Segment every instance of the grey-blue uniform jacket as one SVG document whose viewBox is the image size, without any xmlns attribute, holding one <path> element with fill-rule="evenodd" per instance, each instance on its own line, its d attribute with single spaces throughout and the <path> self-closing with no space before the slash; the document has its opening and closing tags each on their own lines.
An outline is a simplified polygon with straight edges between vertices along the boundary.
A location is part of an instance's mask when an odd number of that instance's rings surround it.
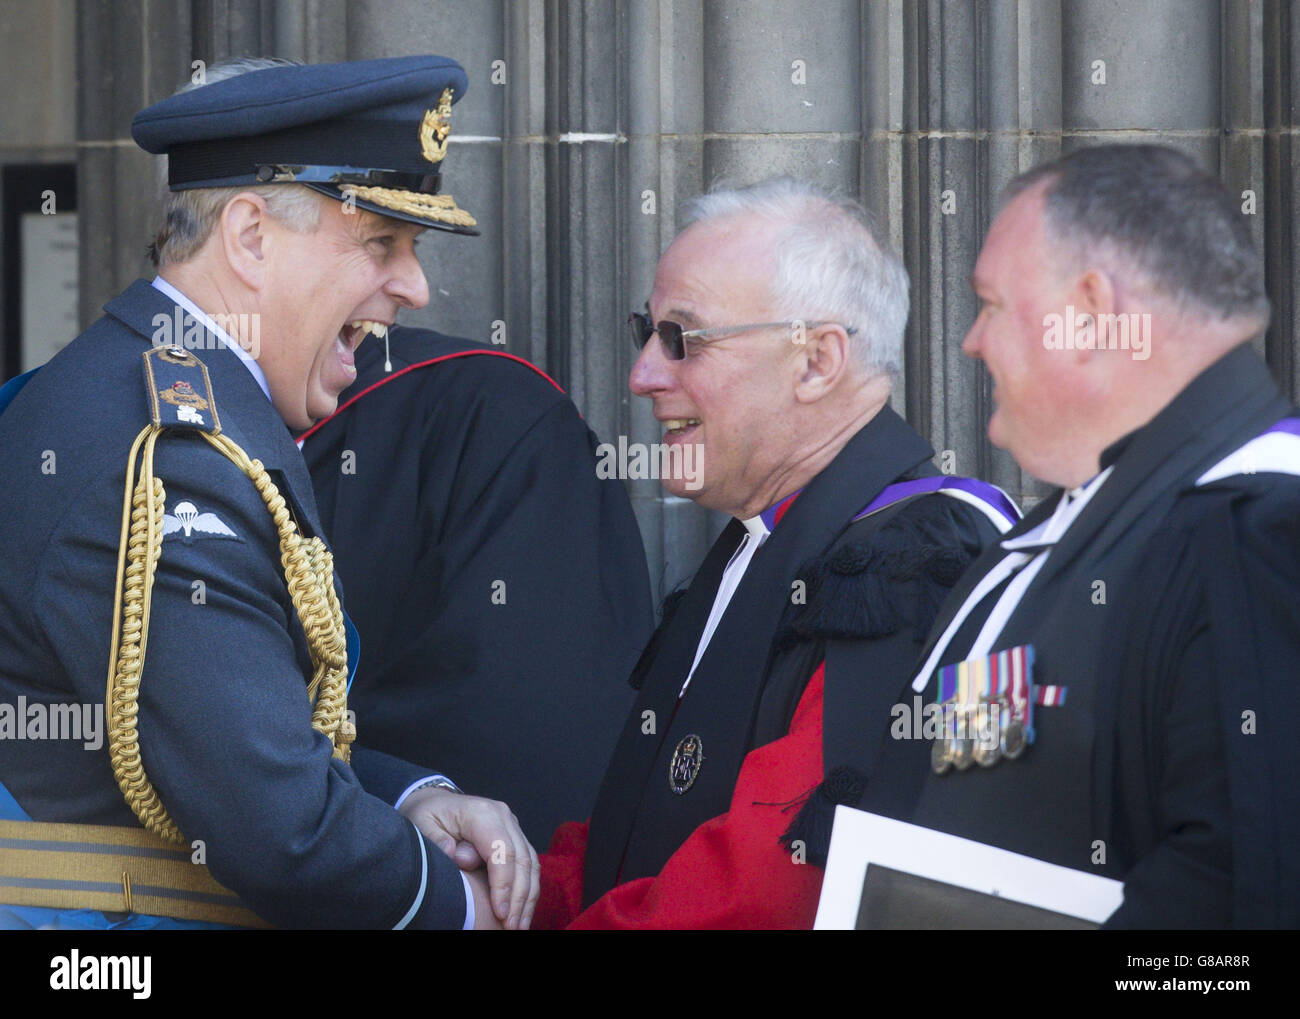
<svg viewBox="0 0 1300 1019">
<path fill-rule="evenodd" d="M 234 535 L 178 530 L 165 536 L 157 567 L 139 706 L 140 743 L 147 775 L 187 841 L 202 840 L 210 873 L 264 919 L 277 926 L 342 928 L 461 927 L 466 915 L 465 889 L 456 866 L 389 804 L 426 771 L 355 745 L 350 766 L 332 757 L 330 742 L 312 728 L 305 683 L 312 673 L 307 646 L 287 592 L 273 521 L 249 478 L 197 434 L 171 431 L 158 440 L 154 471 L 165 487 L 168 515 L 183 501 L 215 517 Z M 177 316 L 175 303 L 143 280 L 106 305 L 107 313 L 38 372 L 0 418 L 0 702 L 102 705 L 104 701 L 126 465 L 133 439 L 150 418 L 141 359 L 162 321 Z M 112 774 L 106 738 L 93 750 L 76 740 L 0 739 L 0 780 L 33 820 L 138 826 Z M 269 470 L 305 535 L 321 533 L 310 478 L 286 425 L 238 356 L 210 335 L 204 349 L 192 350 L 207 366 L 223 432 Z"/>
</svg>

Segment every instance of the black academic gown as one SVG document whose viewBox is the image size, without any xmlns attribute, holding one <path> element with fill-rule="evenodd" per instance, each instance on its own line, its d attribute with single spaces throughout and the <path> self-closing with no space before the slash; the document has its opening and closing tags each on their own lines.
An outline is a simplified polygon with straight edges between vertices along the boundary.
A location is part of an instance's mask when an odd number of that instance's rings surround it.
<svg viewBox="0 0 1300 1019">
<path fill-rule="evenodd" d="M 348 590 L 348 609 L 362 637 L 361 665 L 350 696 L 361 742 L 444 771 L 467 791 L 508 801 L 531 841 L 542 845 L 559 822 L 589 812 L 601 771 L 631 698 L 625 680 L 650 632 L 652 612 L 642 541 L 621 481 L 597 479 L 593 436 L 566 395 L 535 368 L 489 347 L 400 326 L 390 332 L 393 372 L 384 371 L 384 343 L 371 338 L 358 350 L 358 380 L 340 397 L 340 411 L 308 435 L 303 446 L 326 531 L 334 538 L 335 565 Z"/>
<path fill-rule="evenodd" d="M 1115 470 L 1067 530 L 1011 615 L 991 650 L 1034 645 L 1034 683 L 1066 686 L 1065 705 L 1035 708 L 1036 742 L 1017 760 L 935 776 L 928 765 L 928 742 L 884 739 L 879 769 L 869 778 L 861 807 L 1123 882 L 1125 899 L 1110 925 L 1152 927 L 1292 926 L 1299 922 L 1300 756 L 1293 726 L 1300 709 L 1296 679 L 1300 644 L 1300 478 L 1272 472 L 1196 486 L 1203 472 L 1293 411 L 1249 346 L 1242 346 L 1208 368 L 1148 424 L 1102 453 L 1102 467 Z M 934 622 L 926 656 L 981 578 L 1007 553 L 995 546 L 963 577 Z M 1001 591 L 1000 586 L 979 603 L 957 632 L 939 664 L 963 661 Z M 1045 501 L 1002 540 L 1028 532 L 1055 511 L 1061 493 Z M 1243 733 L 1243 711 L 1255 711 L 1256 733 Z M 900 688 L 897 702 L 911 703 L 911 686 Z M 936 700 L 933 675 L 923 698 Z"/>
<path fill-rule="evenodd" d="M 666 615 L 632 676 L 640 691 L 604 779 L 590 823 L 586 849 L 583 902 L 587 906 L 618 884 L 656 874 L 698 826 L 727 811 L 745 755 L 785 734 L 808 681 L 823 660 L 827 663 L 825 703 L 826 719 L 855 717 L 865 692 L 881 685 L 891 691 L 911 663 L 942 595 L 997 531 L 979 509 L 938 495 L 911 498 L 851 524 L 852 518 L 890 483 L 936 474 L 929 445 L 887 406 L 848 442 L 831 464 L 807 485 L 754 555 L 683 696 L 678 699 L 726 567 L 744 535 L 743 524 L 733 520 L 718 538 L 693 580 Z M 689 733 L 702 740 L 703 760 L 693 784 L 681 795 L 667 781 L 674 751 Z M 828 720 L 824 737 L 827 772 L 845 764 L 845 727 Z M 832 668 L 833 658 L 854 667 Z"/>
</svg>

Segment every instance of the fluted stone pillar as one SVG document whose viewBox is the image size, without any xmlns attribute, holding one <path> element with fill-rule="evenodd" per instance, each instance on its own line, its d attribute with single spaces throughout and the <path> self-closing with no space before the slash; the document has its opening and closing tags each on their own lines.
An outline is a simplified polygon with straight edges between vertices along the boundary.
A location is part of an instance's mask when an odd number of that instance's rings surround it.
<svg viewBox="0 0 1300 1019">
<path fill-rule="evenodd" d="M 130 120 L 139 109 L 168 95 L 191 76 L 191 13 L 187 4 L 147 4 L 98 0 L 77 4 L 77 156 L 79 199 L 80 318 L 83 328 L 100 315 L 103 304 L 137 278 L 153 274 L 145 252 L 160 222 L 158 214 L 160 187 L 156 159 L 138 148 L 130 137 Z"/>
<path fill-rule="evenodd" d="M 105 299 L 148 268 L 142 254 L 153 227 L 152 161 L 129 142 L 129 117 L 189 77 L 192 60 L 267 53 L 317 61 L 441 52 L 465 65 L 471 88 L 455 111 L 445 187 L 480 218 L 482 238 L 429 234 L 420 246 L 433 300 L 404 320 L 491 342 L 532 359 L 566 387 L 601 440 L 655 443 L 662 437 L 647 402 L 630 396 L 625 385 L 633 357 L 623 321 L 649 295 L 656 261 L 677 230 L 682 203 L 722 176 L 740 185 L 784 172 L 859 196 L 905 259 L 913 283 L 904 372 L 893 401 L 959 472 L 988 477 L 1029 505 L 1047 490 L 987 442 L 990 379 L 958 349 L 977 307 L 967 282 L 1002 188 L 1013 175 L 1082 144 L 1144 140 L 1176 145 L 1222 176 L 1242 204 L 1267 263 L 1274 322 L 1260 345 L 1283 387 L 1300 397 L 1295 248 L 1300 204 L 1294 186 L 1299 0 L 807 0 L 224 0 L 89 0 L 77 6 L 77 148 L 81 194 L 82 318 L 89 322 Z M 628 480 L 658 595 L 690 575 L 722 521 L 686 500 L 666 498 L 655 480 Z"/>
<path fill-rule="evenodd" d="M 1300 240 L 1300 194 L 1295 185 L 1295 171 L 1300 165 L 1300 138 L 1296 133 L 1296 108 L 1300 95 L 1300 3 L 1294 0 L 1271 0 L 1265 3 L 1251 2 L 1251 8 L 1263 7 L 1260 18 L 1251 20 L 1249 38 L 1262 37 L 1262 75 L 1249 78 L 1251 88 L 1262 92 L 1263 169 L 1251 178 L 1261 182 L 1257 195 L 1263 221 L 1268 289 L 1273 305 L 1273 323 L 1267 338 L 1267 358 L 1280 384 L 1300 402 L 1300 325 L 1297 298 L 1300 282 L 1296 253 Z M 1240 47 L 1234 45 L 1232 53 L 1240 53 Z"/>
</svg>

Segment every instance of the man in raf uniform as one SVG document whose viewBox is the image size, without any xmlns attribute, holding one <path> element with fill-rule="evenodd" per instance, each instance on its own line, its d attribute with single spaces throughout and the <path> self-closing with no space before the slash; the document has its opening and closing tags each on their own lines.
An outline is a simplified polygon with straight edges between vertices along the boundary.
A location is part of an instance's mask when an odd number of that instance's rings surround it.
<svg viewBox="0 0 1300 1019">
<path fill-rule="evenodd" d="M 106 702 L 104 746 L 69 740 L 0 740 L 4 849 L 0 854 L 0 900 L 7 925 L 156 926 L 204 924 L 405 928 L 529 923 L 536 879 L 533 853 L 505 805 L 458 794 L 445 778 L 357 745 L 345 694 L 357 647 L 346 627 L 306 468 L 290 434 L 333 412 L 338 394 L 355 379 L 354 352 L 370 327 L 426 302 L 429 290 L 413 251 L 417 235 L 456 207 L 438 187 L 451 105 L 466 89 L 462 68 L 443 57 L 410 57 L 336 65 L 262 67 L 176 95 L 138 114 L 132 133 L 145 150 L 168 154 L 171 193 L 158 245 L 162 271 L 152 285 L 141 280 L 106 306 L 106 315 L 26 381 L 0 418 L 0 516 L 0 702 L 38 712 Z"/>
<path fill-rule="evenodd" d="M 544 861 L 537 926 L 587 928 L 811 927 L 833 810 L 860 793 L 862 706 L 881 690 L 889 697 L 912 663 L 934 611 L 965 565 L 1019 514 L 993 486 L 938 473 L 930 446 L 888 407 L 892 378 L 899 370 L 909 284 L 902 263 L 878 240 L 860 209 L 793 180 L 706 195 L 690 211 L 692 221 L 660 259 L 647 313 L 631 318 L 640 355 L 629 378 L 632 392 L 651 400 L 671 448 L 690 447 L 692 469 L 664 479 L 665 490 L 733 516 L 686 590 L 669 609 L 631 678 L 640 692 L 605 775 L 590 823 L 561 826 Z"/>
<path fill-rule="evenodd" d="M 989 367 L 996 406 L 987 431 L 1027 472 L 1060 486 L 967 572 L 939 613 L 910 685 L 896 699 L 987 711 L 1002 722 L 1000 736 L 981 747 L 954 730 L 934 742 L 889 740 L 879 775 L 868 782 L 864 808 L 1123 882 L 1123 903 L 1107 922 L 1113 927 L 1283 927 L 1300 923 L 1300 820 L 1296 664 L 1300 657 L 1300 418 L 1250 344 L 1269 323 L 1263 266 L 1236 203 L 1219 182 L 1174 150 L 1152 146 L 1099 146 L 1080 150 L 1014 180 L 978 259 L 972 280 L 982 308 L 962 347 Z"/>
</svg>

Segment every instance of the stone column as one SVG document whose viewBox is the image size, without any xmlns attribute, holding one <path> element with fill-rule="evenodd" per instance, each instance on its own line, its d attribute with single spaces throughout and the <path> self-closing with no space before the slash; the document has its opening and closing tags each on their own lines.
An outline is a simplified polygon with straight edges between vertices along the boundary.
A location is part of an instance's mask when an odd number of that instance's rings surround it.
<svg viewBox="0 0 1300 1019">
<path fill-rule="evenodd" d="M 648 405 L 625 389 L 633 354 L 623 322 L 650 294 L 656 260 L 676 232 L 683 203 L 722 176 L 741 184 L 785 172 L 860 196 L 904 256 L 913 282 L 905 368 L 894 402 L 940 451 L 946 468 L 991 479 L 1028 505 L 1048 491 L 988 443 L 989 383 L 986 371 L 958 350 L 976 310 L 967 280 L 1004 184 L 1016 173 L 1079 145 L 1137 139 L 1175 144 L 1220 174 L 1241 201 L 1267 261 L 1274 322 L 1260 346 L 1283 387 L 1300 397 L 1296 299 L 1295 97 L 1300 91 L 1293 35 L 1300 30 L 1300 0 L 808 0 L 350 0 L 89 0 L 76 6 L 77 150 L 81 196 L 82 319 L 93 320 L 104 300 L 149 269 L 143 253 L 154 226 L 153 160 L 129 142 L 130 117 L 190 76 L 192 60 L 272 53 L 316 62 L 435 52 L 458 58 L 469 74 L 469 94 L 455 109 L 446 185 L 481 221 L 480 239 L 431 233 L 420 247 L 431 282 L 432 304 L 406 320 L 504 346 L 536 362 L 566 387 L 601 440 L 655 443 L 662 437 Z M 658 595 L 692 574 L 722 520 L 685 500 L 665 499 L 656 480 L 629 480 Z"/>
</svg>

